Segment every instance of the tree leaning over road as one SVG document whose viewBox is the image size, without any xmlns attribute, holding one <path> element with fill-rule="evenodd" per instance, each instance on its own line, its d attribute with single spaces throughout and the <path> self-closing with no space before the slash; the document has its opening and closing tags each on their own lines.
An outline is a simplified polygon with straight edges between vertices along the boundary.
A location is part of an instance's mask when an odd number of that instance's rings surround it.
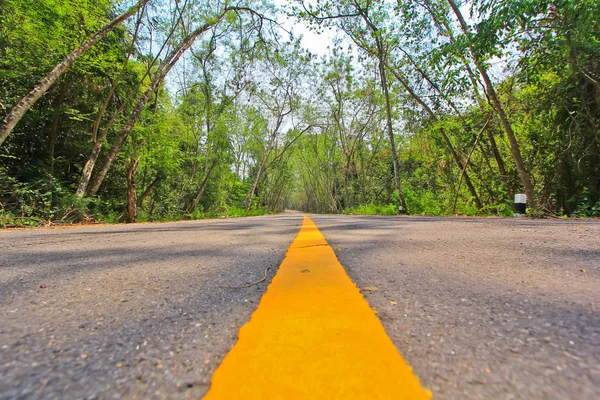
<svg viewBox="0 0 600 400">
<path fill-rule="evenodd" d="M 535 208 L 537 204 L 535 198 L 533 183 L 522 157 L 520 147 L 511 123 L 506 112 L 505 108 L 500 100 L 489 75 L 488 70 L 484 64 L 478 52 L 471 44 L 471 32 L 466 22 L 462 13 L 454 0 L 447 0 L 458 20 L 461 28 L 467 39 L 467 44 L 474 63 L 480 74 L 485 84 L 486 94 L 490 99 L 497 114 L 501 122 L 510 144 L 510 148 L 515 162 L 516 167 L 527 196 L 527 201 L 530 207 Z"/>
<path fill-rule="evenodd" d="M 213 27 L 219 24 L 228 13 L 245 12 L 259 16 L 260 19 L 264 18 L 255 11 L 246 7 L 226 6 L 215 15 L 209 17 L 207 22 L 202 25 L 183 38 L 179 43 L 161 62 L 153 76 L 150 84 L 141 98 L 137 103 L 131 115 L 118 136 L 115 139 L 99 171 L 91 183 L 87 191 L 87 196 L 94 197 L 102 184 L 107 173 L 120 150 L 133 129 L 141 114 L 153 95 L 163 83 L 165 78 L 171 70 L 194 43 L 198 37 L 205 33 Z"/>
<path fill-rule="evenodd" d="M 149 0 L 139 0 L 139 2 L 128 10 L 112 20 L 101 29 L 92 35 L 66 57 L 24 97 L 9 111 L 7 115 L 0 124 L 0 146 L 4 142 L 15 126 L 23 116 L 40 97 L 45 93 L 67 68 L 68 68 L 83 54 L 109 33 L 116 27 L 135 14 L 141 8 L 147 4 Z"/>
<path fill-rule="evenodd" d="M 100 170 L 96 176 L 88 191 L 88 195 L 91 197 L 95 195 L 103 181 L 115 158 L 121 149 L 124 142 L 131 132 L 145 107 L 150 100 L 152 95 L 156 92 L 169 72 L 176 64 L 184 53 L 190 48 L 198 36 L 208 31 L 213 24 L 218 23 L 228 10 L 224 10 L 212 21 L 203 25 L 195 30 L 183 39 L 162 61 L 154 75 L 150 84 L 141 98 L 137 103 L 131 115 L 120 133 L 116 138 L 111 147 Z"/>
</svg>

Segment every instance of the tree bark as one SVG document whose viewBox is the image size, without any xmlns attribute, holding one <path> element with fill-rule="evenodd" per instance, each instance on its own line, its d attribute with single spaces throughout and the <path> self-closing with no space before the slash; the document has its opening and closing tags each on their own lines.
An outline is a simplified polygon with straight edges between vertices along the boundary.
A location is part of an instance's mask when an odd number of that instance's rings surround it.
<svg viewBox="0 0 600 400">
<path fill-rule="evenodd" d="M 88 38 L 84 43 L 74 50 L 57 65 L 54 68 L 49 74 L 11 109 L 8 114 L 0 124 L 0 146 L 2 144 L 22 117 L 35 103 L 52 85 L 61 74 L 74 63 L 77 59 L 94 45 L 99 40 L 108 34 L 115 28 L 138 11 L 140 7 L 144 6 L 149 0 L 140 0 L 137 4 L 111 21 L 101 29 Z"/>
<path fill-rule="evenodd" d="M 115 93 L 118 86 L 119 82 L 125 71 L 130 60 L 132 54 L 135 48 L 135 43 L 137 39 L 142 19 L 144 14 L 143 9 L 141 13 L 138 18 L 138 19 L 133 37 L 131 41 L 131 46 L 126 58 L 123 64 L 119 73 L 116 78 L 112 83 L 110 88 L 109 93 L 106 98 L 94 121 L 92 131 L 92 142 L 95 142 L 97 138 L 97 134 L 100 124 L 109 104 Z"/>
<path fill-rule="evenodd" d="M 76 193 L 75 192 L 76 197 L 81 198 L 85 195 L 94 168 L 102 148 L 102 146 L 112 126 L 123 112 L 127 104 L 137 90 L 141 83 L 141 80 L 129 94 L 127 98 L 122 103 L 117 111 L 113 115 L 106 125 L 103 127 L 101 135 L 97 137 L 96 131 L 92 131 L 92 148 L 87 161 L 83 169 Z M 145 73 L 149 74 L 150 70 Z"/>
<path fill-rule="evenodd" d="M 277 118 L 277 120 L 266 147 L 264 155 L 260 163 L 255 177 L 246 197 L 246 211 L 249 211 L 251 207 L 256 188 L 261 177 L 266 168 L 265 167 L 269 156 L 271 152 L 275 146 L 275 142 L 285 116 L 292 112 L 291 105 L 289 111 L 284 112 L 282 108 L 279 108 Z M 289 91 L 287 91 L 285 96 L 289 96 Z"/>
<path fill-rule="evenodd" d="M 247 195 L 246 206 L 246 211 L 250 210 L 257 185 L 262 175 L 263 169 L 265 165 L 271 150 L 272 145 L 269 145 L 267 150 L 260 164 L 252 184 L 249 190 Z"/>
<path fill-rule="evenodd" d="M 135 176 L 139 163 L 139 158 L 134 161 L 130 161 L 127 165 L 127 206 L 128 222 L 131 223 L 136 222 L 137 216 L 137 197 Z"/>
<path fill-rule="evenodd" d="M 82 173 L 75 196 L 78 198 L 82 198 L 84 195 L 88 186 L 88 184 L 91 178 L 94 167 L 100 154 L 105 137 L 102 137 L 93 142 L 92 150 L 84 167 Z"/>
<path fill-rule="evenodd" d="M 506 169 L 505 164 L 500 153 L 492 131 L 488 128 L 486 131 L 487 135 L 494 158 L 498 166 L 502 181 L 508 184 L 508 174 Z"/>
<path fill-rule="evenodd" d="M 394 138 L 389 91 L 387 80 L 386 69 L 385 54 L 379 30 L 370 19 L 368 15 L 367 10 L 356 4 L 358 13 L 371 30 L 375 40 L 378 64 L 382 89 L 385 98 L 386 114 L 386 128 L 391 150 L 393 165 L 395 186 L 397 188 L 403 212 L 408 213 L 409 211 L 406 204 L 401 182 L 399 161 Z"/>
<path fill-rule="evenodd" d="M 162 81 L 162 77 L 158 76 L 152 83 L 136 106 L 132 114 L 128 120 L 120 134 L 116 137 L 107 155 L 97 176 L 91 182 L 88 187 L 88 196 L 93 197 L 99 189 L 107 173 L 125 141 L 131 132 L 142 112 L 145 106 L 148 102 L 152 94 L 158 87 Z M 95 164 L 94 162 L 91 166 L 92 169 Z"/>
<path fill-rule="evenodd" d="M 491 150 L 499 170 L 500 178 L 505 185 L 508 190 L 509 186 L 508 174 L 506 168 L 505 163 L 499 150 L 491 127 L 487 128 L 486 132 Z M 480 109 L 484 113 L 486 113 L 486 105 L 480 93 L 478 81 L 465 55 L 458 55 L 467 73 L 473 89 L 476 101 Z M 448 33 L 448 37 L 452 43 L 456 43 L 456 39 L 452 32 L 452 28 L 447 19 L 444 18 L 439 22 L 444 26 Z M 430 15 L 435 19 L 438 17 L 430 10 Z"/>
<path fill-rule="evenodd" d="M 454 200 L 453 205 L 452 213 L 454 214 L 456 210 L 457 201 L 459 195 L 463 177 L 467 176 L 466 175 L 466 169 L 470 162 L 471 157 L 474 151 L 478 144 L 480 139 L 483 132 L 486 128 L 490 120 L 489 116 L 481 131 L 477 136 L 474 144 L 465 162 L 465 166 L 462 169 L 461 174 L 455 196 Z"/>
<path fill-rule="evenodd" d="M 97 134 L 102 117 L 110 100 L 114 95 L 119 81 L 129 61 L 132 51 L 130 51 L 124 63 L 118 76 L 111 87 L 109 94 L 106 99 L 102 109 L 98 114 L 94 123 L 92 133 L 92 148 L 90 154 L 82 172 L 78 188 L 75 194 L 77 198 L 82 198 L 85 194 L 94 168 L 102 148 L 102 145 L 106 138 L 112 126 L 123 112 L 141 85 L 144 80 L 151 72 L 153 67 L 170 39 L 174 33 L 175 29 L 172 29 L 156 56 L 148 66 L 144 75 L 129 93 L 116 112 L 115 111 L 107 124 L 103 128 L 100 137 Z M 132 48 L 134 46 L 141 20 L 141 15 L 136 26 L 136 31 L 132 40 Z M 176 25 L 181 22 L 181 13 L 178 22 Z"/>
</svg>

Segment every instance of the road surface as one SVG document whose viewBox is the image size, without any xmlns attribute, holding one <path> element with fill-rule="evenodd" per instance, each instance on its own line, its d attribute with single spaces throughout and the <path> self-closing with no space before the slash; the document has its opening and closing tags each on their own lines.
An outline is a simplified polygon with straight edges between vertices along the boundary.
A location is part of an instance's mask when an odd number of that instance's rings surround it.
<svg viewBox="0 0 600 400">
<path fill-rule="evenodd" d="M 212 375 L 236 341 L 239 329 L 249 320 L 304 221 L 300 213 L 251 218 L 0 232 L 0 398 L 67 399 L 94 398 L 184 399 L 202 397 L 209 389 Z M 435 399 L 600 399 L 600 223 L 593 221 L 534 221 L 523 219 L 483 219 L 407 217 L 362 217 L 310 215 L 348 273 L 376 313 L 389 336 L 424 387 L 432 391 Z M 269 265 L 267 281 L 240 290 L 218 286 L 242 286 L 259 280 Z"/>
</svg>

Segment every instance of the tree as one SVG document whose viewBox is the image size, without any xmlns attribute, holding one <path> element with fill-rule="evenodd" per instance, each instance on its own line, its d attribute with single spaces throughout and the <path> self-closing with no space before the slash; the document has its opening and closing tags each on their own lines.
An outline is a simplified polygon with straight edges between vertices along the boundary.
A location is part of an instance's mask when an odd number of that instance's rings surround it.
<svg viewBox="0 0 600 400">
<path fill-rule="evenodd" d="M 339 22 L 339 26 L 353 41 L 359 47 L 370 55 L 376 58 L 378 62 L 379 77 L 381 81 L 381 90 L 385 97 L 386 109 L 387 130 L 394 171 L 394 178 L 403 213 L 408 211 L 402 188 L 400 169 L 393 128 L 392 113 L 386 66 L 390 48 L 390 43 L 385 41 L 385 37 L 377 23 L 383 14 L 373 10 L 375 3 L 368 1 L 363 4 L 359 1 L 351 0 L 334 5 L 327 3 L 314 10 L 311 4 L 307 9 L 302 1 L 302 6 L 306 14 L 320 23 L 327 21 L 334 21 Z M 356 23 L 357 18 L 365 22 L 366 30 Z M 336 10 L 334 14 L 327 11 L 332 8 Z"/>
<path fill-rule="evenodd" d="M 181 57 L 193 44 L 197 37 L 209 30 L 212 26 L 218 23 L 230 9 L 225 8 L 208 22 L 202 25 L 183 38 L 178 44 L 161 62 L 157 70 L 153 75 L 151 83 L 137 103 L 132 113 L 121 131 L 115 139 L 100 169 L 87 192 L 88 196 L 92 197 L 96 194 L 121 147 L 131 132 L 142 112 L 154 93 L 158 90 L 168 73 L 177 63 Z"/>
<path fill-rule="evenodd" d="M 535 194 L 534 189 L 529 172 L 524 163 L 519 144 L 512 126 L 505 109 L 497 93 L 489 75 L 488 70 L 484 63 L 483 56 L 473 45 L 472 33 L 461 11 L 454 0 L 447 0 L 459 23 L 464 35 L 467 37 L 467 46 L 474 63 L 485 85 L 486 91 L 501 122 L 509 141 L 512 154 L 522 183 L 527 196 L 527 201 L 530 207 L 535 208 L 537 204 L 535 200 Z"/>
<path fill-rule="evenodd" d="M 92 35 L 77 48 L 75 49 L 48 73 L 35 87 L 12 108 L 9 111 L 7 115 L 0 124 L 0 146 L 4 142 L 14 127 L 22 117 L 41 96 L 47 91 L 63 72 L 73 64 L 77 59 L 116 27 L 133 15 L 150 0 L 140 0 L 135 5 L 109 22 L 101 29 Z"/>
<path fill-rule="evenodd" d="M 299 45 L 297 41 L 289 48 L 282 48 L 267 57 L 262 65 L 264 67 L 262 79 L 264 86 L 253 93 L 260 102 L 260 106 L 268 115 L 270 122 L 260 161 L 257 163 L 252 182 L 247 194 L 245 205 L 246 210 L 250 210 L 257 186 L 264 172 L 269 158 L 277 145 L 277 141 L 281 133 L 287 118 L 299 108 L 299 87 L 305 74 L 307 56 L 302 55 L 299 50 Z"/>
</svg>

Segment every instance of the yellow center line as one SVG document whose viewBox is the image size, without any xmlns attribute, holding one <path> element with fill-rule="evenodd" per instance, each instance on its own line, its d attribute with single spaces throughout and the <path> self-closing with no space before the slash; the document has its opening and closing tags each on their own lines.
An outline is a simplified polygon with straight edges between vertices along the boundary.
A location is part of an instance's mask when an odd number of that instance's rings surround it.
<svg viewBox="0 0 600 400">
<path fill-rule="evenodd" d="M 403 399 L 431 399 L 431 392 L 424 390 L 385 332 L 383 327 L 337 259 L 333 250 L 310 218 L 305 217 L 302 227 L 251 319 L 239 332 L 239 340 L 213 375 L 211 387 L 205 399 Z"/>
</svg>

